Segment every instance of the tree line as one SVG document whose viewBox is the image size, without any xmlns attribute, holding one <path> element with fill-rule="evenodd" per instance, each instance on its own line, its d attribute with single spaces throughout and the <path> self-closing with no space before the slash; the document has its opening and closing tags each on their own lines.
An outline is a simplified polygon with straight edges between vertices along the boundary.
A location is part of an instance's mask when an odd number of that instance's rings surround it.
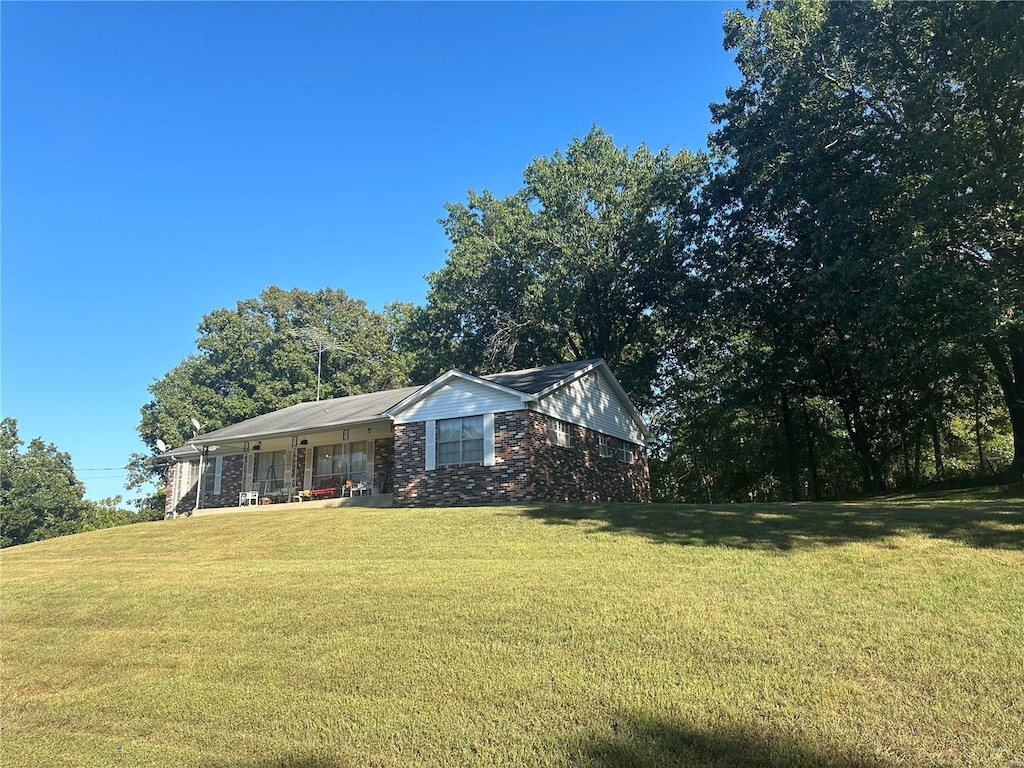
<svg viewBox="0 0 1024 768">
<path fill-rule="evenodd" d="M 0 522 L 0 548 L 81 532 L 123 525 L 158 518 L 142 511 L 124 508 L 120 496 L 94 501 L 84 498 L 84 486 L 76 477 L 69 453 L 61 451 L 53 444 L 36 437 L 26 445 L 19 435 L 16 420 L 7 416 L 0 423 L 0 508 L 2 515 Z"/>
<path fill-rule="evenodd" d="M 209 430 L 314 397 L 318 381 L 308 329 L 338 342 L 323 354 L 319 382 L 324 398 L 427 382 L 449 367 L 476 373 L 603 357 L 653 426 L 652 479 L 656 498 L 680 501 L 802 500 L 870 493 L 971 477 L 1021 481 L 1024 458 L 1024 6 L 1017 3 L 846 3 L 799 1 L 754 3 L 726 15 L 723 44 L 734 53 L 742 81 L 711 108 L 714 127 L 707 152 L 620 148 L 599 126 L 525 168 L 522 189 L 506 197 L 470 190 L 465 201 L 447 204 L 441 222 L 451 243 L 444 266 L 429 276 L 425 305 L 396 303 L 376 312 L 341 290 L 266 289 L 260 296 L 208 314 L 200 323 L 197 351 L 152 385 L 138 431 L 153 453 L 131 458 L 134 485 L 158 475 L 156 440 L 180 446 L 191 433 L 193 417 Z"/>
<path fill-rule="evenodd" d="M 724 45 L 734 51 L 743 81 L 711 108 L 715 126 L 707 153 L 619 147 L 599 126 L 525 168 L 522 189 L 506 197 L 470 190 L 464 202 L 448 203 L 442 223 L 451 244 L 444 267 L 430 275 L 425 305 L 394 304 L 377 313 L 339 291 L 266 290 L 260 297 L 208 315 L 200 326 L 199 352 L 154 384 L 139 430 L 146 441 L 184 439 L 190 416 L 216 427 L 312 397 L 311 357 L 295 331 L 309 324 L 341 339 L 344 349 L 325 356 L 324 395 L 339 396 L 429 380 L 450 367 L 480 373 L 593 357 L 605 358 L 658 434 L 652 466 L 656 495 L 667 500 L 813 499 L 912 487 L 968 475 L 1020 479 L 1024 466 L 1024 328 L 1021 324 L 1024 245 L 1024 7 L 1014 3 L 835 3 L 810 1 L 754 4 L 726 16 Z"/>
</svg>

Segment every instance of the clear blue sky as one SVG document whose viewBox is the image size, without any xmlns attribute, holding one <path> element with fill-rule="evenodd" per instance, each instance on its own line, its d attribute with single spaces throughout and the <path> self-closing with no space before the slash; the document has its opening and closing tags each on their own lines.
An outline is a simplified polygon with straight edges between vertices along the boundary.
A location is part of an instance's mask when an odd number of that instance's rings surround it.
<svg viewBox="0 0 1024 768">
<path fill-rule="evenodd" d="M 739 80 L 730 55 L 722 49 L 722 13 L 740 3 L 403 4 L 307 3 L 3 3 L 0 7 L 0 226 L 2 281 L 2 415 L 17 418 L 22 439 L 39 436 L 69 453 L 91 499 L 123 492 L 124 466 L 131 452 L 145 450 L 135 431 L 148 386 L 194 350 L 197 324 L 205 313 L 257 295 L 264 287 L 340 288 L 376 309 L 395 299 L 424 303 L 427 274 L 443 266 L 448 245 L 438 221 L 448 201 L 463 201 L 469 188 L 506 195 L 521 187 L 523 168 L 598 124 L 621 146 L 701 150 L 710 129 L 708 106 Z"/>
</svg>

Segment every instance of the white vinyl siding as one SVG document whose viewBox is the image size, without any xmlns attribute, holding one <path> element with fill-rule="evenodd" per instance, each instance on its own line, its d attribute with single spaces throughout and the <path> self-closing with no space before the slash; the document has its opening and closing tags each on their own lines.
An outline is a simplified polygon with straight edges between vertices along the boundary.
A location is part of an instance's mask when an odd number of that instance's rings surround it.
<svg viewBox="0 0 1024 768">
<path fill-rule="evenodd" d="M 634 420 L 632 415 L 599 368 L 583 376 L 540 400 L 537 405 L 537 410 L 546 415 L 588 428 L 594 431 L 623 439 L 636 444 L 644 444 L 645 436 Z"/>
<path fill-rule="evenodd" d="M 521 398 L 513 394 L 480 383 L 454 378 L 441 388 L 406 408 L 395 416 L 395 423 L 400 424 L 415 422 L 426 422 L 466 416 L 476 416 L 488 413 L 523 410 L 525 406 Z"/>
</svg>

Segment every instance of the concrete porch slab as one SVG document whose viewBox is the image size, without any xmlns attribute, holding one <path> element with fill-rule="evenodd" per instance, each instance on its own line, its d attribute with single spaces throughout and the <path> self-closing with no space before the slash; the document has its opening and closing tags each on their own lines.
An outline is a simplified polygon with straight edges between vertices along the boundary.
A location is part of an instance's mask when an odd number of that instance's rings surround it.
<svg viewBox="0 0 1024 768">
<path fill-rule="evenodd" d="M 393 506 L 393 494 L 378 494 L 374 495 L 357 496 L 350 498 L 337 498 L 312 501 L 240 506 L 204 508 L 194 511 L 192 517 L 231 513 L 244 511 L 261 512 L 285 511 L 303 509 L 307 510 L 346 507 L 360 507 L 387 508 Z"/>
</svg>

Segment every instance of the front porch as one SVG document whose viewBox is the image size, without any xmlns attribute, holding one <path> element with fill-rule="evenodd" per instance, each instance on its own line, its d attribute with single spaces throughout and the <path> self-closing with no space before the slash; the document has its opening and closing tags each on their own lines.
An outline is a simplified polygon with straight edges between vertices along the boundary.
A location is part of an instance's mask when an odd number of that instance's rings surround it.
<svg viewBox="0 0 1024 768">
<path fill-rule="evenodd" d="M 279 507 L 299 503 L 304 504 L 355 500 L 386 495 L 390 498 L 393 467 L 393 443 L 390 421 L 374 420 L 353 425 L 282 436 L 266 436 L 254 441 L 177 449 L 176 462 L 169 469 L 165 518 L 270 502 Z"/>
<path fill-rule="evenodd" d="M 229 506 L 202 508 L 192 512 L 193 517 L 240 512 L 270 513 L 284 511 L 326 509 L 344 507 L 389 508 L 393 506 L 393 497 L 391 493 L 324 499 L 299 502 L 291 502 L 255 505 Z"/>
</svg>

